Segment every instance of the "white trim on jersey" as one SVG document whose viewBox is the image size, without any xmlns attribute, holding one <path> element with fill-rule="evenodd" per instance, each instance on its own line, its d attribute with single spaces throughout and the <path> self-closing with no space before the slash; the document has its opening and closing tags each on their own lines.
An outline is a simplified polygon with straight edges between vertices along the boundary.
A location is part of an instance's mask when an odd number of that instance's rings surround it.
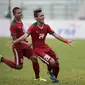
<svg viewBox="0 0 85 85">
<path fill-rule="evenodd" d="M 15 53 L 16 57 L 15 55 L 16 59 L 16 64 L 19 65 L 19 59 L 18 54 L 16 49 L 14 49 Z"/>
<path fill-rule="evenodd" d="M 49 62 L 42 58 L 43 57 L 38 56 L 36 56 L 47 64 L 49 65 Z"/>
</svg>

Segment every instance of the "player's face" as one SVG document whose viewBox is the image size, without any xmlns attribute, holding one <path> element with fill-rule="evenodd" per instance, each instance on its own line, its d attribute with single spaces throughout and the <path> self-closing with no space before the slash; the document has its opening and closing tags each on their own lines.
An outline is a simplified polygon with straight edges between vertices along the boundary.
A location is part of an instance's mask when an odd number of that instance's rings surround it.
<svg viewBox="0 0 85 85">
<path fill-rule="evenodd" d="M 21 9 L 17 9 L 14 15 L 14 16 L 17 20 L 21 20 L 22 16 L 22 12 Z"/>
<path fill-rule="evenodd" d="M 45 19 L 44 15 L 41 11 L 39 14 L 38 12 L 37 21 L 40 23 L 44 23 L 44 19 Z"/>
</svg>

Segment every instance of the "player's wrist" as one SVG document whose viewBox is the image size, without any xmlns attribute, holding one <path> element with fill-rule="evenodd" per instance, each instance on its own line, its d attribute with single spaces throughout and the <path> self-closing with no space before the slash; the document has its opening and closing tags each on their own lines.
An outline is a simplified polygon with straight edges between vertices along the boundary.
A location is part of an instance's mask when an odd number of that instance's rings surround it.
<svg viewBox="0 0 85 85">
<path fill-rule="evenodd" d="M 16 40 L 12 41 L 12 44 L 15 44 L 16 42 Z"/>
<path fill-rule="evenodd" d="M 70 42 L 68 40 L 64 40 L 65 44 L 66 43 Z"/>
</svg>

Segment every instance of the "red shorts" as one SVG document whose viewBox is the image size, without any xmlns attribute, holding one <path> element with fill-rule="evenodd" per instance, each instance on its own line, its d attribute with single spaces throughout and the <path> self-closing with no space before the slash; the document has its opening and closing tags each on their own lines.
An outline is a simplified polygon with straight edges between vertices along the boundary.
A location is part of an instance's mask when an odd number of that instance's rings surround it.
<svg viewBox="0 0 85 85">
<path fill-rule="evenodd" d="M 25 49 L 19 49 L 13 48 L 14 58 L 16 65 L 18 65 L 23 64 L 23 60 L 24 60 L 23 56 L 27 57 L 29 59 L 33 54 L 33 52 L 31 48 Z"/>
<path fill-rule="evenodd" d="M 38 56 L 37 57 L 47 64 L 49 64 L 50 59 L 53 58 L 55 60 L 59 59 L 58 58 L 54 52 L 54 51 L 50 49 L 49 51 L 45 52 L 44 51 L 40 49 L 36 49 L 35 51 L 34 49 L 34 53 Z M 51 57 L 45 57 L 46 54 L 50 56 Z"/>
</svg>

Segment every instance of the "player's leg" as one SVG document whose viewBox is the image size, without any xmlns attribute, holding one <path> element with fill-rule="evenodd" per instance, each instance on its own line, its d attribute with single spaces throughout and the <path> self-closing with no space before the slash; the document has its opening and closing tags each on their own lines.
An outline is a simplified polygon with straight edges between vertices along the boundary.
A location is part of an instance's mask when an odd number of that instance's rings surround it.
<svg viewBox="0 0 85 85">
<path fill-rule="evenodd" d="M 49 60 L 46 61 L 50 64 L 46 65 L 48 66 L 48 72 L 53 83 L 54 82 L 59 82 L 59 80 L 57 78 L 59 70 L 57 67 L 57 65 L 54 59 L 52 58 L 51 58 L 49 59 L 49 54 L 48 56 L 46 53 L 45 58 L 48 58 Z M 49 69 L 50 67 L 50 71 Z M 45 59 L 45 60 L 46 60 L 47 59 Z"/>
<path fill-rule="evenodd" d="M 31 60 L 32 62 L 33 69 L 35 73 L 35 79 L 33 80 L 41 81 L 45 81 L 46 83 L 47 80 L 40 77 L 39 73 L 40 73 L 39 63 L 38 62 L 37 58 L 33 53 L 32 49 L 31 48 L 29 49 L 24 50 L 24 56 Z"/>
<path fill-rule="evenodd" d="M 31 56 L 30 59 L 31 60 L 33 65 L 33 69 L 36 70 L 36 73 L 34 73 L 38 75 L 35 75 L 35 80 L 42 81 L 48 81 L 45 79 L 40 77 L 39 73 L 40 71 L 39 72 L 40 68 L 39 70 L 39 64 L 36 56 Z"/>
<path fill-rule="evenodd" d="M 51 50 L 50 51 L 46 53 L 49 55 L 55 60 L 56 64 L 54 70 L 54 74 L 56 77 L 57 79 L 59 72 L 59 65 L 58 58 L 54 52 L 55 51 Z"/>
<path fill-rule="evenodd" d="M 19 70 L 21 70 L 23 67 L 23 60 L 24 60 L 23 56 L 24 54 L 22 49 L 17 49 L 13 48 L 14 57 L 14 61 L 16 65 L 16 69 Z"/>
<path fill-rule="evenodd" d="M 13 49 L 13 52 L 15 56 L 15 62 L 12 61 L 7 59 L 2 56 L 0 56 L 0 58 L 1 62 L 5 63 L 5 64 L 14 69 L 21 70 L 23 67 L 23 63 L 21 63 L 22 61 L 23 60 L 19 58 L 19 54 L 21 57 L 22 54 L 18 52 L 16 51 L 18 50 Z"/>
<path fill-rule="evenodd" d="M 36 56 L 43 61 L 43 62 L 47 64 L 47 66 L 51 67 L 50 68 L 50 72 L 52 70 L 54 73 L 54 69 L 56 65 L 56 64 L 55 60 L 47 54 L 39 50 L 37 51 L 36 49 L 35 53 L 39 56 Z M 51 78 L 53 82 L 57 82 L 57 80 L 53 73 L 51 73 L 52 78 L 51 76 Z M 52 76 L 52 74 L 53 74 L 53 75 Z"/>
<path fill-rule="evenodd" d="M 2 61 L 2 55 L 0 55 L 0 64 Z"/>
<path fill-rule="evenodd" d="M 33 52 L 31 48 L 27 49 L 24 49 L 24 56 L 31 60 L 32 62 L 33 69 L 35 73 L 35 78 L 39 78 L 41 76 L 39 75 L 40 71 L 39 64 L 37 59 L 34 55 L 33 57 Z"/>
<path fill-rule="evenodd" d="M 16 64 L 12 61 L 5 58 L 1 55 L 0 56 L 0 62 L 2 62 L 9 66 L 10 67 L 16 69 Z"/>
</svg>

